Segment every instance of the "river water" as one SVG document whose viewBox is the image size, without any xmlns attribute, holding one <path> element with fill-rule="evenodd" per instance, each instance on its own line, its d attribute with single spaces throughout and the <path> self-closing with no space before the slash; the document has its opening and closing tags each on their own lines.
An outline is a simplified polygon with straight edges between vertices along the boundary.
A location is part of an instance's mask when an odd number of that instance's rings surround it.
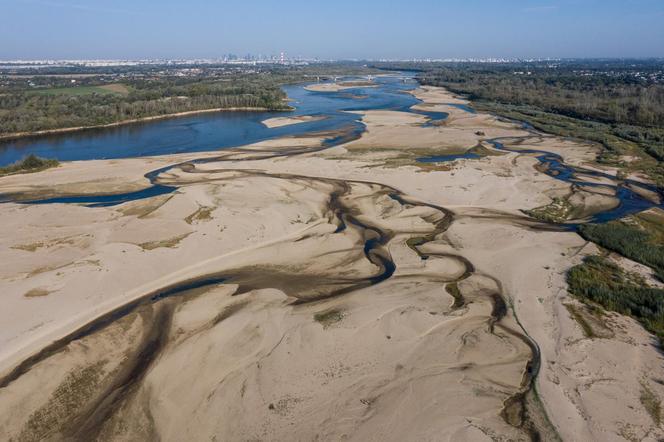
<svg viewBox="0 0 664 442">
<path fill-rule="evenodd" d="M 446 119 L 446 113 L 414 111 L 410 107 L 421 102 L 406 91 L 415 89 L 418 85 L 412 73 L 403 73 L 398 75 L 375 77 L 376 87 L 360 87 L 333 93 L 307 91 L 302 84 L 284 87 L 295 112 L 225 112 L 197 115 L 108 128 L 19 140 L 0 144 L 0 165 L 10 164 L 30 153 L 47 158 L 56 158 L 64 161 L 135 157 L 190 152 L 212 151 L 290 135 L 294 136 L 321 131 L 333 131 L 352 126 L 357 134 L 363 131 L 359 115 L 348 111 L 373 110 L 377 109 L 415 112 L 429 117 L 429 123 Z M 624 185 L 639 186 L 662 195 L 661 189 L 635 182 L 613 184 L 620 203 L 618 207 L 595 215 L 590 221 L 606 222 L 656 206 L 664 208 L 663 204 L 655 204 Z M 51 198 L 31 203 L 78 203 L 93 207 L 114 205 L 129 201 L 172 192 L 176 188 L 162 185 L 154 185 L 144 190 L 114 195 L 93 195 Z M 579 174 L 614 178 L 599 172 L 579 169 L 566 165 L 560 156 L 546 151 L 518 149 L 513 151 L 536 155 L 541 164 L 546 166 L 546 173 L 555 178 L 580 186 L 606 186 L 606 184 L 589 184 L 578 179 Z M 260 123 L 266 119 L 279 116 L 297 116 L 302 115 L 325 116 L 322 120 L 300 123 L 271 129 Z M 440 162 L 481 158 L 472 152 L 466 154 L 419 158 L 423 162 Z M 498 140 L 491 140 L 495 148 L 508 151 Z M 152 181 L 162 170 L 156 170 L 145 176 Z M 471 107 L 457 106 L 467 112 L 475 112 Z M 344 141 L 331 139 L 329 145 Z"/>
<path fill-rule="evenodd" d="M 207 151 L 244 145 L 268 139 L 325 130 L 335 130 L 350 124 L 356 125 L 360 130 L 359 116 L 345 111 L 380 109 L 406 110 L 420 101 L 404 92 L 416 88 L 417 84 L 411 74 L 377 78 L 378 87 L 362 87 L 337 93 L 308 92 L 303 85 L 291 85 L 283 87 L 296 111 L 292 112 L 225 112 L 202 114 L 113 127 L 29 138 L 0 143 L 0 166 L 8 165 L 32 153 L 45 158 L 53 158 L 63 161 L 124 158 L 178 153 Z M 324 115 L 327 119 L 269 129 L 261 123 L 265 119 L 282 116 L 296 116 L 300 115 Z M 445 116 L 433 113 L 433 117 L 439 119 Z"/>
</svg>

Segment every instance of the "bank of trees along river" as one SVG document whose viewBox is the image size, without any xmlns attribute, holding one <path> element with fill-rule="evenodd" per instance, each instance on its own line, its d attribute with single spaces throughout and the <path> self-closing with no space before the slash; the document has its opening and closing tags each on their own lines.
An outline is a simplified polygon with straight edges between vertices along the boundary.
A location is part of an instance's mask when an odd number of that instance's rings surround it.
<svg viewBox="0 0 664 442">
<path fill-rule="evenodd" d="M 420 79 L 423 84 L 443 86 L 455 92 L 468 95 L 478 108 L 530 123 L 536 128 L 553 134 L 581 138 L 600 143 L 606 147 L 599 160 L 629 170 L 639 170 L 646 173 L 660 184 L 664 183 L 664 65 L 662 61 L 626 62 L 572 61 L 552 63 L 458 64 L 437 66 L 420 73 Z M 625 156 L 632 158 L 629 164 L 624 160 Z"/>
<path fill-rule="evenodd" d="M 220 80 L 190 80 L 180 79 L 134 80 L 123 83 L 124 89 L 86 88 L 82 94 L 77 87 L 50 89 L 17 91 L 0 95 L 0 135 L 21 132 L 28 132 L 73 127 L 101 125 L 122 121 L 189 111 L 217 108 L 263 108 L 273 110 L 286 109 L 285 96 L 278 83 L 263 76 L 256 75 Z"/>
<path fill-rule="evenodd" d="M 24 75 L 13 75 L 0 81 L 0 135 L 75 127 L 103 125 L 128 120 L 207 109 L 256 108 L 271 110 L 285 110 L 289 108 L 281 88 L 284 84 L 310 80 L 321 76 L 370 72 L 360 65 L 323 65 L 307 67 L 276 66 L 238 69 L 215 66 L 188 66 L 177 70 L 164 66 L 110 68 L 105 71 L 98 68 L 61 68 L 47 76 L 48 71 L 39 71 L 40 76 Z"/>
</svg>

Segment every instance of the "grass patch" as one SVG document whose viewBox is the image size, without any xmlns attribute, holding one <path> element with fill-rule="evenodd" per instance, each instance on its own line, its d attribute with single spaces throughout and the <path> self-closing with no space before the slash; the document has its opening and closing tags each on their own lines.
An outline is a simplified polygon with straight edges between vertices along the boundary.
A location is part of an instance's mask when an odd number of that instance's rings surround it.
<svg viewBox="0 0 664 442">
<path fill-rule="evenodd" d="M 613 331 L 605 324 L 603 316 L 605 316 L 604 312 L 601 307 L 595 305 L 581 304 L 563 304 L 572 318 L 578 323 L 582 330 L 585 337 L 590 338 L 610 338 L 614 336 Z"/>
<path fill-rule="evenodd" d="M 24 296 L 28 298 L 38 297 L 42 297 L 46 296 L 50 294 L 50 291 L 40 288 L 34 288 L 25 293 Z"/>
<path fill-rule="evenodd" d="M 130 90 L 126 85 L 119 83 L 113 83 L 115 84 L 111 84 L 100 86 L 99 85 L 99 89 L 106 91 L 123 95 L 128 95 L 130 91 Z"/>
<path fill-rule="evenodd" d="M 579 324 L 582 329 L 585 336 L 589 338 L 593 338 L 596 337 L 592 328 L 578 309 L 577 307 L 571 304 L 563 304 L 568 311 L 571 317 Z"/>
<path fill-rule="evenodd" d="M 105 361 L 101 361 L 91 365 L 76 369 L 70 372 L 59 386 L 55 390 L 47 404 L 33 413 L 29 418 L 18 439 L 22 441 L 34 441 L 49 440 L 62 430 L 67 421 L 84 407 L 88 400 L 94 395 L 103 379 Z"/>
<path fill-rule="evenodd" d="M 376 84 L 372 81 L 366 81 L 359 80 L 355 81 L 348 81 L 337 83 L 341 86 L 346 87 L 358 87 L 375 86 Z"/>
<path fill-rule="evenodd" d="M 664 340 L 664 290 L 648 286 L 640 275 L 624 271 L 623 269 L 607 259 L 599 256 L 589 256 L 584 259 L 583 263 L 574 267 L 568 272 L 567 279 L 570 292 L 583 301 L 597 304 L 609 310 L 633 317 L 637 320 L 650 332 L 656 335 L 659 339 L 661 344 Z"/>
<path fill-rule="evenodd" d="M 43 242 L 36 242 L 34 243 L 24 244 L 12 246 L 11 248 L 17 250 L 21 250 L 29 252 L 34 252 L 38 249 L 47 246 L 47 244 Z"/>
<path fill-rule="evenodd" d="M 203 206 L 198 209 L 193 213 L 185 218 L 185 222 L 189 224 L 193 224 L 194 222 L 201 221 L 207 221 L 212 219 L 211 214 L 214 209 L 213 207 L 209 207 Z"/>
<path fill-rule="evenodd" d="M 123 84 L 111 84 L 110 85 L 96 86 L 83 86 L 61 87 L 42 89 L 31 91 L 32 94 L 41 95 L 60 95 L 77 96 L 95 94 L 128 95 L 129 91 Z"/>
<path fill-rule="evenodd" d="M 314 314 L 314 320 L 322 325 L 325 330 L 334 324 L 341 321 L 345 316 L 344 312 L 339 309 L 334 308 Z"/>
<path fill-rule="evenodd" d="M 661 424 L 661 403 L 660 399 L 656 395 L 648 386 L 645 382 L 642 382 L 642 387 L 640 397 L 640 401 L 648 413 L 651 417 L 654 423 L 658 426 Z"/>
<path fill-rule="evenodd" d="M 75 244 L 74 238 L 79 235 L 75 235 L 73 236 L 58 238 L 31 243 L 25 244 L 16 245 L 11 247 L 12 249 L 25 251 L 30 252 L 34 252 L 41 248 L 46 248 L 56 246 L 72 245 Z"/>
<path fill-rule="evenodd" d="M 580 119 L 549 112 L 542 111 L 526 105 L 514 105 L 484 101 L 474 102 L 479 110 L 498 114 L 511 119 L 527 122 L 537 130 L 556 135 L 581 139 L 601 144 L 605 149 L 599 156 L 598 161 L 604 164 L 621 168 L 625 172 L 641 171 L 645 173 L 659 185 L 664 185 L 664 164 L 661 160 L 662 156 L 662 146 L 658 146 L 651 140 L 659 140 L 664 138 L 664 129 L 658 128 L 643 128 L 635 126 L 612 125 L 605 123 Z M 636 160 L 628 163 L 622 160 L 622 156 L 636 157 Z"/>
<path fill-rule="evenodd" d="M 568 219 L 574 208 L 574 206 L 565 198 L 559 197 L 555 197 L 552 202 L 548 205 L 529 210 L 522 210 L 523 213 L 533 218 L 544 221 L 554 223 L 560 223 L 564 222 Z"/>
<path fill-rule="evenodd" d="M 660 209 L 651 209 L 634 215 L 633 218 L 641 227 L 651 235 L 650 240 L 651 243 L 657 245 L 664 246 L 664 211 Z"/>
<path fill-rule="evenodd" d="M 484 144 L 480 142 L 475 146 L 468 150 L 468 153 L 473 153 L 484 157 L 487 156 L 502 156 L 506 155 L 506 153 L 494 150 L 487 148 Z"/>
<path fill-rule="evenodd" d="M 127 216 L 135 216 L 142 219 L 147 217 L 167 203 L 172 197 L 172 195 L 161 195 L 144 200 L 140 200 L 127 203 L 116 209 Z"/>
<path fill-rule="evenodd" d="M 29 173 L 38 172 L 50 168 L 59 166 L 59 161 L 54 159 L 47 159 L 41 158 L 33 154 L 31 154 L 19 161 L 8 166 L 0 167 L 0 176 L 23 173 Z"/>
<path fill-rule="evenodd" d="M 159 248 L 173 248 L 177 246 L 180 242 L 191 234 L 191 232 L 171 238 L 163 240 L 154 241 L 138 244 L 142 249 L 147 250 L 153 250 Z"/>
<path fill-rule="evenodd" d="M 664 245 L 662 241 L 664 234 L 664 227 L 661 223 L 660 216 L 647 213 L 625 219 L 604 224 L 588 224 L 580 227 L 579 232 L 584 238 L 612 251 L 616 252 L 632 260 L 653 268 L 658 279 L 664 281 Z"/>
</svg>

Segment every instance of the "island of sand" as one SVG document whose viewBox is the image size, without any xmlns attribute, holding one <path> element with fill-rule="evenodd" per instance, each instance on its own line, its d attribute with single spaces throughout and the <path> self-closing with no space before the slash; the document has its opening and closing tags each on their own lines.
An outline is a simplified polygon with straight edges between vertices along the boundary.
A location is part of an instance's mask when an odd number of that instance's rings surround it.
<svg viewBox="0 0 664 442">
<path fill-rule="evenodd" d="M 545 207 L 561 196 L 571 196 L 571 222 L 617 205 L 612 192 L 593 193 L 542 172 L 534 155 L 518 150 L 533 147 L 559 153 L 567 164 L 592 166 L 598 151 L 596 146 L 539 133 L 487 114 L 466 112 L 453 104 L 466 103 L 442 89 L 427 87 L 412 92 L 423 101 L 417 108 L 449 113 L 443 124 L 431 125 L 422 113 L 382 110 L 361 112 L 366 130 L 360 138 L 331 148 L 324 143 L 333 133 L 272 140 L 224 151 L 133 159 L 70 162 L 41 173 L 0 178 L 0 192 L 13 198 L 2 205 L 0 345 L 0 440 L 472 440 L 655 440 L 664 438 L 664 431 L 641 400 L 646 386 L 655 401 L 664 396 L 664 385 L 658 380 L 663 361 L 651 335 L 632 319 L 608 313 L 590 337 L 569 310 L 582 305 L 567 294 L 565 271 L 598 249 L 573 232 L 526 216 L 523 211 Z M 129 192 L 161 185 L 171 192 L 109 206 L 19 203 L 40 198 Z M 418 163 L 419 158 L 473 150 L 481 157 L 442 163 Z M 144 175 L 161 169 L 151 184 Z M 487 142 L 498 139 L 506 150 Z"/>
<path fill-rule="evenodd" d="M 340 81 L 321 83 L 312 84 L 305 87 L 304 89 L 309 91 L 316 92 L 338 92 L 346 90 L 353 89 L 371 87 L 375 87 L 377 86 L 373 81 L 369 80 L 357 80 L 353 81 Z"/>
<path fill-rule="evenodd" d="M 327 117 L 323 115 L 301 115 L 303 116 L 279 117 L 275 117 L 264 120 L 262 122 L 266 127 L 271 128 L 275 128 L 287 126 L 301 123 L 310 122 L 320 121 L 326 119 Z"/>
</svg>

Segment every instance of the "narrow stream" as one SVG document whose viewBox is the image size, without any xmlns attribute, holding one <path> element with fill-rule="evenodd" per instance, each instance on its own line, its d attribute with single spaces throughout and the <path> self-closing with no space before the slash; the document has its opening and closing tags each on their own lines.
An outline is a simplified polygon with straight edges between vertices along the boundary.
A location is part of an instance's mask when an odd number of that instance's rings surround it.
<svg viewBox="0 0 664 442">
<path fill-rule="evenodd" d="M 559 180 L 581 187 L 603 187 L 613 189 L 616 197 L 620 203 L 614 208 L 594 214 L 588 221 L 592 223 L 604 223 L 616 220 L 655 207 L 664 208 L 664 192 L 653 185 L 627 179 L 614 184 L 591 182 L 579 179 L 579 175 L 610 180 L 614 183 L 618 180 L 613 176 L 599 171 L 567 165 L 559 154 L 535 149 L 508 148 L 497 139 L 488 141 L 498 150 L 522 154 L 534 154 L 547 175 Z M 656 203 L 631 190 L 628 186 L 634 186 L 659 195 L 660 202 Z M 579 223 L 569 223 L 569 227 L 574 229 L 578 228 Z"/>
</svg>

